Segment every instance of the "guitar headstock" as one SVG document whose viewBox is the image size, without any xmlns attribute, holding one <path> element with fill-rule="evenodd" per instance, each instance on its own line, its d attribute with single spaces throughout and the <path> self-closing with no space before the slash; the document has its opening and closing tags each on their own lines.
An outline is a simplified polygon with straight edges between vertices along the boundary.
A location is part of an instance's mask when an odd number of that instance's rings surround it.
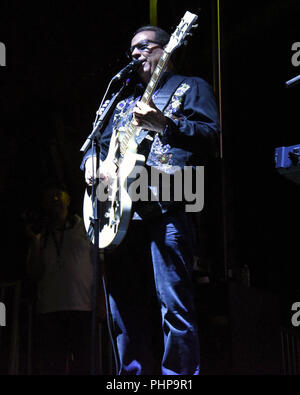
<svg viewBox="0 0 300 395">
<path fill-rule="evenodd" d="M 197 27 L 199 25 L 195 25 L 196 20 L 197 22 L 198 16 L 188 11 L 187 10 L 180 22 L 175 31 L 171 36 L 169 42 L 165 48 L 165 52 L 170 53 L 183 44 L 187 35 L 191 35 L 190 30 Z"/>
</svg>

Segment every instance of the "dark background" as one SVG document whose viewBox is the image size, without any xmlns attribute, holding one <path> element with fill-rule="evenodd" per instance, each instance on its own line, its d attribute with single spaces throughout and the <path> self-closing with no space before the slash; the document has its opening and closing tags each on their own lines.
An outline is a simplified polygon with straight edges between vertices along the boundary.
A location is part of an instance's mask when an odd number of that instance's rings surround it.
<svg viewBox="0 0 300 395">
<path fill-rule="evenodd" d="M 299 186 L 278 174 L 274 161 L 274 151 L 276 147 L 300 144 L 298 124 L 300 85 L 286 90 L 284 82 L 300 73 L 300 69 L 291 64 L 292 44 L 300 40 L 299 32 L 300 3 L 296 0 L 275 0 L 243 2 L 235 1 L 221 1 L 220 11 L 221 25 L 221 87 L 218 83 L 216 56 L 216 2 L 205 0 L 186 1 L 182 2 L 158 1 L 158 25 L 172 33 L 186 10 L 199 14 L 199 27 L 180 57 L 183 73 L 204 77 L 214 88 L 217 100 L 221 103 L 223 158 L 216 162 L 209 178 L 213 186 L 207 188 L 204 217 L 208 231 L 206 256 L 212 281 L 217 284 L 229 281 L 238 281 L 240 268 L 246 263 L 250 269 L 252 286 L 257 290 L 276 295 L 279 301 L 281 323 L 290 322 L 290 305 L 299 299 Z M 45 180 L 55 177 L 67 183 L 71 191 L 74 207 L 80 214 L 84 187 L 84 178 L 79 168 L 81 160 L 80 148 L 91 130 L 95 115 L 109 81 L 127 62 L 124 52 L 128 48 L 133 30 L 149 22 L 149 2 L 141 0 L 123 2 L 51 1 L 40 3 L 23 3 L 12 0 L 0 3 L 0 41 L 6 45 L 7 66 L 0 68 L 0 84 L 1 172 L 0 185 L 1 191 L 2 243 L 1 275 L 4 280 L 18 279 L 23 277 L 27 243 L 23 228 L 22 212 L 39 204 L 39 190 Z"/>
</svg>

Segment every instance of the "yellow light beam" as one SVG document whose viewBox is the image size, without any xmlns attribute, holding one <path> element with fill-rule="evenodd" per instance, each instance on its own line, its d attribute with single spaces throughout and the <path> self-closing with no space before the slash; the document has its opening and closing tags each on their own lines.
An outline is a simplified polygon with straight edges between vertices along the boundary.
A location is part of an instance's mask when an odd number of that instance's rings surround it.
<svg viewBox="0 0 300 395">
<path fill-rule="evenodd" d="M 220 128 L 222 132 L 222 85 L 221 64 L 221 31 L 220 2 L 221 1 L 217 0 L 217 36 L 218 56 L 218 75 L 219 95 L 219 103 L 220 123 Z M 220 157 L 223 158 L 223 148 L 222 133 L 221 131 L 220 152 Z"/>
<path fill-rule="evenodd" d="M 157 26 L 157 0 L 150 0 L 150 24 L 154 26 Z"/>
</svg>

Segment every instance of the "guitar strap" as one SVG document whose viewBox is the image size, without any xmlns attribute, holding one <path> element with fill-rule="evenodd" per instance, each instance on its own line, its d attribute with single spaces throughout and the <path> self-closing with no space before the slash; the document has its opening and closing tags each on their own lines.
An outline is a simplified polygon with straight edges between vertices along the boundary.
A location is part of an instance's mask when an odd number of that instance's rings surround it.
<svg viewBox="0 0 300 395">
<path fill-rule="evenodd" d="M 171 76 L 170 76 L 166 83 L 154 94 L 152 98 L 154 103 L 159 110 L 163 112 L 166 108 L 170 101 L 173 95 L 179 86 L 185 79 L 186 77 L 179 75 L 173 75 Z M 141 130 L 138 136 L 136 136 L 136 142 L 137 142 L 139 146 L 148 134 L 150 132 L 147 130 Z"/>
<path fill-rule="evenodd" d="M 163 112 L 169 103 L 173 95 L 179 86 L 186 77 L 178 75 L 172 75 L 163 86 L 164 87 L 160 88 L 153 98 L 153 101 L 158 108 L 159 110 Z"/>
</svg>

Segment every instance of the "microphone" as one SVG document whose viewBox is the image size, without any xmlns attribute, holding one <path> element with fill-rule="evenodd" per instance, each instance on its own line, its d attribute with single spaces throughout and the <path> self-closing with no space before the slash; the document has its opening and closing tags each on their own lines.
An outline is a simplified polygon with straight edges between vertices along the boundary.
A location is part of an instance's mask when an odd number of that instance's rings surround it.
<svg viewBox="0 0 300 395">
<path fill-rule="evenodd" d="M 134 59 L 129 63 L 129 64 L 122 69 L 119 73 L 114 76 L 112 80 L 119 80 L 127 76 L 138 68 L 143 61 L 142 60 Z"/>
</svg>

